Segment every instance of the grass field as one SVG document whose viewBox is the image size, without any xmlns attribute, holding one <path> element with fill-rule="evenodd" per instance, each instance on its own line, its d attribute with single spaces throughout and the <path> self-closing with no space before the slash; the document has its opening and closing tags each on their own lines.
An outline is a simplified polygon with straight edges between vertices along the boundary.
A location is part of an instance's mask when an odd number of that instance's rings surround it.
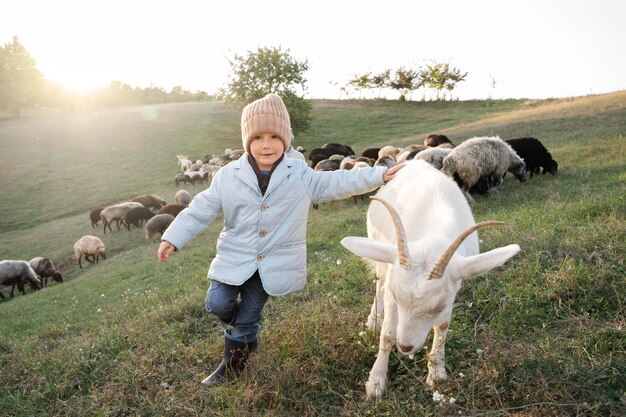
<svg viewBox="0 0 626 417">
<path fill-rule="evenodd" d="M 139 228 L 103 234 L 101 228 L 92 230 L 87 213 L 93 208 L 155 192 L 171 202 L 175 192 L 176 154 L 186 154 L 194 158 L 240 146 L 239 109 L 219 103 L 196 103 L 62 112 L 49 110 L 27 113 L 19 120 L 0 120 L 0 259 L 30 259 L 36 256 L 49 256 L 62 270 L 66 282 L 0 302 L 0 416 L 453 416 L 621 416 L 626 414 L 626 267 L 626 92 L 566 99 L 450 102 L 315 101 L 313 129 L 295 140 L 307 149 L 332 141 L 351 145 L 358 153 L 369 146 L 419 144 L 427 133 L 445 133 L 456 144 L 471 136 L 498 135 L 504 138 L 534 135 L 542 141 L 559 163 L 559 176 L 536 176 L 522 185 L 507 177 L 499 192 L 489 198 L 477 198 L 472 207 L 477 220 L 504 220 L 507 226 L 481 231 L 482 251 L 518 242 L 523 251 L 502 267 L 466 282 L 458 295 L 446 351 L 449 379 L 432 389 L 426 386 L 426 351 L 412 358 L 391 354 L 388 393 L 381 401 L 365 402 L 364 383 L 377 353 L 377 339 L 362 330 L 374 292 L 373 276 L 361 261 L 338 244 L 344 236 L 365 236 L 366 201 L 354 204 L 351 199 L 324 204 L 310 214 L 308 236 L 308 284 L 301 293 L 270 299 L 264 312 L 260 347 L 241 381 L 208 391 L 198 384 L 218 364 L 222 348 L 221 325 L 204 311 L 206 273 L 221 226 L 219 219 L 165 265 L 155 262 L 157 243 L 147 241 Z M 72 244 L 85 233 L 100 236 L 108 246 L 107 260 L 80 270 L 73 260 Z M 186 187 L 193 195 L 203 188 L 198 185 Z M 434 390 L 443 395 L 443 401 L 433 401 Z"/>
</svg>

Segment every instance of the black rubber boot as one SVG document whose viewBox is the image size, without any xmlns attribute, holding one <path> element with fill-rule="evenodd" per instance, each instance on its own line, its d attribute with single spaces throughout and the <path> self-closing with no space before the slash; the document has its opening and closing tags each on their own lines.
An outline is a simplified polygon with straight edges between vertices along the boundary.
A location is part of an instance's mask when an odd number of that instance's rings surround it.
<svg viewBox="0 0 626 417">
<path fill-rule="evenodd" d="M 238 377 L 244 370 L 250 353 L 256 349 L 257 345 L 257 341 L 246 343 L 238 342 L 225 338 L 225 344 L 223 358 L 217 369 L 209 376 L 201 382 L 205 385 L 221 385 L 225 382 Z"/>
</svg>

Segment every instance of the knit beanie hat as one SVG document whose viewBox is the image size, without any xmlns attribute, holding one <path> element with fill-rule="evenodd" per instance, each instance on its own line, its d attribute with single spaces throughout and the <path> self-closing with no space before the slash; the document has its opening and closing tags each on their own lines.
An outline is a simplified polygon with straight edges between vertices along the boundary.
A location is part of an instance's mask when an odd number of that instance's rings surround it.
<svg viewBox="0 0 626 417">
<path fill-rule="evenodd" d="M 243 145 L 246 152 L 250 153 L 249 141 L 251 137 L 265 133 L 270 133 L 275 134 L 280 137 L 284 145 L 284 151 L 288 150 L 290 146 L 291 132 L 290 117 L 281 97 L 272 93 L 245 106 L 242 112 L 241 121 L 241 128 Z"/>
</svg>

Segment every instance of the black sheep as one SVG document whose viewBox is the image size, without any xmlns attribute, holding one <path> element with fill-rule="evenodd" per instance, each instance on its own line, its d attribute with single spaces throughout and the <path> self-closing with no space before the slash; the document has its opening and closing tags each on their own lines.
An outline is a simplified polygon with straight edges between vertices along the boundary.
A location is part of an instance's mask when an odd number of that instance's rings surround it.
<svg viewBox="0 0 626 417">
<path fill-rule="evenodd" d="M 449 144 L 453 145 L 451 141 L 447 136 L 439 134 L 429 134 L 424 140 L 424 145 L 430 147 L 435 147 L 445 143 L 449 143 Z"/>
<path fill-rule="evenodd" d="M 542 174 L 550 173 L 553 175 L 557 175 L 558 169 L 558 164 L 552 157 L 550 153 L 538 139 L 531 137 L 524 137 L 522 138 L 509 139 L 505 140 L 524 161 L 531 177 L 535 174 L 539 173 L 541 168 L 543 168 Z"/>
<path fill-rule="evenodd" d="M 378 155 L 381 148 L 368 148 L 362 152 L 362 156 L 376 160 L 378 159 Z"/>
<path fill-rule="evenodd" d="M 148 220 L 155 215 L 151 210 L 145 207 L 134 207 L 127 213 L 125 221 L 128 231 L 130 231 L 130 225 L 132 224 L 139 228 L 142 227 L 144 220 Z"/>
</svg>

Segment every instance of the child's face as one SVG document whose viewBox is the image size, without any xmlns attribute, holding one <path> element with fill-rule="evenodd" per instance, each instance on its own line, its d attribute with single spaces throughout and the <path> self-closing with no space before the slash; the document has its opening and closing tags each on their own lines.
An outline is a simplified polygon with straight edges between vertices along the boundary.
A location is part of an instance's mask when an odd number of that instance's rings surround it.
<svg viewBox="0 0 626 417">
<path fill-rule="evenodd" d="M 284 151 L 284 144 L 280 137 L 271 133 L 265 133 L 258 135 L 256 135 L 250 138 L 250 153 L 255 160 L 259 169 L 262 170 L 270 170 L 275 162 L 280 158 Z"/>
</svg>

